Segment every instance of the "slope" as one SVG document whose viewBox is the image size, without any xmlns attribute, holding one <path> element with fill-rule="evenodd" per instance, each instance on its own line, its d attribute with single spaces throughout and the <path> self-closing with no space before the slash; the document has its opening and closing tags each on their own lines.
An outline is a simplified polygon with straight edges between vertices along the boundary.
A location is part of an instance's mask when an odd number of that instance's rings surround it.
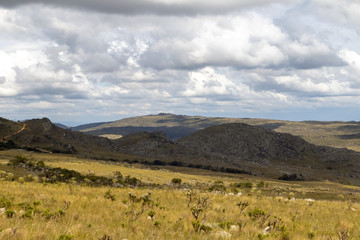
<svg viewBox="0 0 360 240">
<path fill-rule="evenodd" d="M 359 183 L 360 173 L 358 169 L 360 161 L 360 154 L 356 152 L 345 149 L 340 149 L 318 146 L 308 143 L 301 138 L 289 134 L 279 133 L 266 129 L 245 124 L 233 123 L 235 124 L 224 124 L 207 128 L 199 131 L 181 139 L 176 142 L 171 141 L 163 133 L 138 133 L 130 134 L 122 139 L 117 140 L 119 151 L 165 161 L 178 161 L 189 164 L 207 166 L 209 170 L 214 167 L 227 168 L 233 168 L 268 177 L 280 177 L 284 175 L 290 176 L 296 174 L 299 178 L 310 179 L 329 179 L 334 180 L 345 179 L 350 182 L 355 183 Z"/>
<path fill-rule="evenodd" d="M 182 138 L 207 127 L 228 123 L 245 123 L 250 125 L 263 127 L 277 132 L 286 133 L 301 137 L 305 140 L 316 145 L 321 145 L 335 147 L 342 147 L 357 151 L 360 151 L 360 122 L 327 122 L 309 121 L 299 122 L 263 119 L 233 118 L 218 118 L 195 116 L 189 116 L 169 114 L 162 113 L 157 115 L 151 115 L 128 118 L 108 123 L 98 124 L 87 126 L 79 126 L 73 130 L 81 129 L 81 132 L 98 136 L 104 136 L 109 135 L 114 138 L 116 135 L 119 137 L 130 133 L 146 131 L 148 132 L 163 131 L 170 139 L 175 140 Z"/>
</svg>

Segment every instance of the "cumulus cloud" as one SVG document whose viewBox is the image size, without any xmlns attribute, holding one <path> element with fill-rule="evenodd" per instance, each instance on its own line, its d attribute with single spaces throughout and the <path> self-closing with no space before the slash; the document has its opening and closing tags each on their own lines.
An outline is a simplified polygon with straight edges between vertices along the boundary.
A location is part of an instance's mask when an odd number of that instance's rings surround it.
<svg viewBox="0 0 360 240">
<path fill-rule="evenodd" d="M 0 62 L 0 109 L 10 117 L 20 112 L 27 118 L 26 114 L 39 117 L 43 111 L 59 119 L 62 115 L 80 119 L 84 116 L 97 116 L 99 121 L 119 118 L 125 115 L 136 115 L 166 112 L 189 114 L 219 114 L 230 115 L 246 113 L 259 117 L 261 112 L 277 112 L 298 109 L 345 105 L 354 106 L 359 95 L 360 55 L 355 39 L 360 39 L 360 34 L 352 27 L 357 23 L 355 14 L 346 6 L 338 9 L 338 3 L 330 0 L 298 1 L 231 1 L 148 0 L 122 1 L 67 0 L 63 1 L 6 1 L 0 2 Z M 341 16 L 343 20 L 337 24 L 333 19 Z"/>
<path fill-rule="evenodd" d="M 186 90 L 182 92 L 183 95 L 189 97 L 194 97 L 205 96 L 209 97 L 214 96 L 226 96 L 230 97 L 234 95 L 239 95 L 241 89 L 233 83 L 233 82 L 226 78 L 226 76 L 216 73 L 213 68 L 207 67 L 197 72 L 189 72 L 189 81 L 187 85 Z"/>
</svg>

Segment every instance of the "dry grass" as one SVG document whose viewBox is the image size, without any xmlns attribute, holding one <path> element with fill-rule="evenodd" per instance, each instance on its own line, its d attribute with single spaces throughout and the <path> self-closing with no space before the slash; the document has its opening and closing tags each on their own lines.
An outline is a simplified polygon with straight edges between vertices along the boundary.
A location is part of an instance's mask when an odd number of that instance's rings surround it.
<svg viewBox="0 0 360 240">
<path fill-rule="evenodd" d="M 156 189 L 152 190 L 153 199 L 159 204 L 151 209 L 156 214 L 152 220 L 148 218 L 149 209 L 136 221 L 131 223 L 127 214 L 129 210 L 128 194 L 130 191 L 139 196 L 147 192 L 147 189 L 111 189 L 111 193 L 116 197 L 115 202 L 103 197 L 108 188 L 95 188 L 84 186 L 60 184 L 21 183 L 0 181 L 1 195 L 12 201 L 12 207 L 17 213 L 13 218 L 9 218 L 2 214 L 0 224 L 2 230 L 17 226 L 17 232 L 9 238 L 0 237 L 0 239 L 58 239 L 62 234 L 71 236 L 75 239 L 98 239 L 106 234 L 114 239 L 216 239 L 215 234 L 223 230 L 231 234 L 231 239 L 259 239 L 269 222 L 277 221 L 277 226 L 270 231 L 266 239 L 279 239 L 288 234 L 289 239 L 309 239 L 309 235 L 314 235 L 315 239 L 336 239 L 338 232 L 348 231 L 352 239 L 360 239 L 359 226 L 360 206 L 357 202 L 350 205 L 343 201 L 321 201 L 309 202 L 302 200 L 289 200 L 279 197 L 266 197 L 259 194 L 252 196 L 228 196 L 220 194 L 200 193 L 210 197 L 211 203 L 206 219 L 202 222 L 213 229 L 208 233 L 203 232 L 197 233 L 192 228 L 192 216 L 186 205 L 187 201 L 184 191 L 173 189 Z M 38 208 L 42 211 L 47 208 L 52 212 L 56 212 L 64 207 L 64 201 L 72 203 L 63 216 L 47 219 L 40 213 L 22 219 L 20 203 L 32 203 L 36 201 L 40 202 Z M 254 212 L 255 208 L 263 211 L 268 218 L 263 222 L 262 218 L 252 219 L 248 216 L 248 212 Z M 241 214 L 236 202 L 249 202 L 249 206 Z M 228 229 L 231 225 L 239 226 L 239 224 L 246 225 L 240 229 L 236 227 Z"/>
<path fill-rule="evenodd" d="M 27 157 L 45 161 L 47 165 L 72 169 L 85 173 L 91 172 L 97 175 L 111 176 L 114 171 L 119 171 L 124 175 L 129 175 L 139 178 L 145 182 L 162 184 L 160 188 L 121 188 L 93 187 L 82 184 L 49 184 L 30 182 L 0 181 L 0 205 L 3 197 L 10 201 L 12 205 L 5 208 L 16 210 L 16 216 L 9 218 L 4 214 L 0 214 L 0 239 L 35 239 L 60 239 L 61 235 L 74 239 L 99 239 L 106 235 L 116 239 L 223 239 L 216 236 L 223 230 L 231 235 L 231 239 L 339 239 L 338 234 L 350 237 L 342 239 L 360 239 L 360 203 L 360 188 L 327 182 L 285 182 L 242 175 L 223 174 L 214 176 L 212 172 L 201 170 L 202 175 L 195 175 L 196 172 L 186 173 L 136 168 L 132 166 L 80 159 L 66 155 L 25 153 L 21 152 Z M 210 197 L 210 204 L 206 214 L 206 219 L 199 221 L 205 226 L 212 227 L 210 231 L 195 232 L 192 225 L 193 217 L 187 206 L 186 191 L 184 187 L 198 189 L 200 195 Z M 132 208 L 128 195 L 130 191 L 138 197 L 150 191 L 154 204 L 153 208 L 147 208 L 137 221 L 131 222 L 129 212 Z M 19 154 L 18 150 L 1 152 L 0 171 L 9 158 Z M 221 180 L 226 188 L 225 193 L 208 192 L 209 187 Z M 26 217 L 22 217 L 25 204 L 31 205 L 38 201 L 37 210 Z M 238 182 L 252 182 L 255 188 L 235 188 L 231 185 Z M 172 178 L 180 178 L 184 184 L 180 187 L 170 184 Z M 241 202 L 250 204 L 241 214 L 237 203 Z M 273 226 L 268 233 L 264 233 L 264 229 L 269 225 Z M 15 234 L 5 232 L 17 226 Z M 105 197 L 108 190 L 115 200 Z M 232 193 L 237 191 L 243 192 L 242 197 Z M 148 217 L 150 210 L 155 215 L 152 219 Z M 65 202 L 70 203 L 69 207 L 65 210 Z M 263 181 L 263 186 L 255 187 Z M 304 200 L 312 197 L 314 201 Z M 60 209 L 65 214 L 59 214 Z"/>
</svg>

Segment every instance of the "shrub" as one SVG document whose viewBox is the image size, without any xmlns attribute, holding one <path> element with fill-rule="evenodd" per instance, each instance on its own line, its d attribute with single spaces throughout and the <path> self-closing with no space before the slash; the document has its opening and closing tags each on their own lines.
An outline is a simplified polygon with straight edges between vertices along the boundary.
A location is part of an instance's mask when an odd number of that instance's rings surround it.
<svg viewBox="0 0 360 240">
<path fill-rule="evenodd" d="M 280 179 L 278 180 L 294 181 L 304 181 L 304 178 L 302 174 L 285 174 L 277 179 Z"/>
<path fill-rule="evenodd" d="M 249 182 L 245 182 L 241 183 L 236 183 L 233 185 L 234 187 L 243 188 L 253 188 L 253 183 Z"/>
<path fill-rule="evenodd" d="M 155 212 L 151 210 L 148 214 L 148 215 L 152 220 L 154 218 L 155 214 Z"/>
<path fill-rule="evenodd" d="M 129 219 L 130 223 L 134 222 L 135 221 L 139 218 L 140 218 L 143 213 L 149 208 L 153 207 L 154 203 L 151 197 L 151 193 L 149 192 L 139 197 L 130 192 L 129 195 L 129 201 L 128 199 L 129 208 L 130 210 L 125 214 L 129 215 Z"/>
<path fill-rule="evenodd" d="M 117 171 L 115 172 L 114 173 L 114 179 L 118 180 L 116 181 L 118 182 L 122 182 L 123 180 L 123 174 L 122 176 L 121 172 Z"/>
<path fill-rule="evenodd" d="M 140 185 L 141 184 L 141 180 L 137 179 L 136 177 L 126 176 L 125 181 L 124 179 L 124 183 L 129 185 L 136 186 Z"/>
<path fill-rule="evenodd" d="M 247 201 L 239 201 L 241 202 L 237 203 L 238 208 L 239 206 L 240 212 L 240 216 L 242 213 L 245 209 L 246 208 L 250 205 L 249 204 Z"/>
<path fill-rule="evenodd" d="M 0 208 L 8 208 L 12 206 L 12 205 L 11 201 L 4 197 L 1 197 L 0 200 Z"/>
<path fill-rule="evenodd" d="M 249 211 L 248 214 L 250 218 L 254 221 L 264 216 L 265 216 L 265 212 L 263 210 L 259 209 L 255 208 L 257 209 L 252 210 L 254 211 Z"/>
<path fill-rule="evenodd" d="M 261 182 L 257 183 L 256 187 L 258 188 L 262 188 L 265 187 L 265 182 L 263 181 L 259 181 Z"/>
<path fill-rule="evenodd" d="M 22 164 L 26 165 L 25 164 L 29 161 L 28 160 L 26 157 L 18 155 L 19 156 L 16 156 L 12 159 L 9 161 L 8 165 L 13 166 L 18 166 Z"/>
<path fill-rule="evenodd" d="M 15 211 L 11 209 L 7 209 L 5 212 L 5 215 L 9 218 L 10 218 L 14 217 L 16 213 L 15 212 Z"/>
<path fill-rule="evenodd" d="M 213 191 L 226 192 L 226 187 L 222 184 L 216 184 L 212 185 L 209 189 L 209 191 Z"/>
<path fill-rule="evenodd" d="M 116 199 L 114 194 L 112 194 L 110 188 L 106 193 L 105 191 L 104 198 L 106 199 L 110 199 L 111 201 L 115 201 Z"/>
<path fill-rule="evenodd" d="M 25 181 L 24 177 L 19 177 L 18 180 L 20 183 L 24 183 Z"/>
<path fill-rule="evenodd" d="M 105 234 L 100 238 L 98 239 L 101 240 L 111 240 L 114 239 L 110 236 L 106 234 Z"/>
<path fill-rule="evenodd" d="M 73 236 L 64 234 L 62 234 L 60 235 L 58 240 L 72 240 L 73 238 Z"/>
<path fill-rule="evenodd" d="M 195 191 L 190 191 L 186 194 L 187 200 L 187 206 L 191 212 L 192 215 L 194 219 L 192 222 L 193 228 L 196 232 L 198 232 L 202 230 L 206 232 L 211 230 L 212 229 L 208 227 L 201 223 L 205 221 L 206 219 L 206 212 L 208 209 L 210 205 L 210 198 L 207 196 L 202 197 Z"/>
<path fill-rule="evenodd" d="M 181 184 L 182 180 L 183 179 L 178 178 L 174 178 L 170 181 L 174 184 Z"/>
</svg>

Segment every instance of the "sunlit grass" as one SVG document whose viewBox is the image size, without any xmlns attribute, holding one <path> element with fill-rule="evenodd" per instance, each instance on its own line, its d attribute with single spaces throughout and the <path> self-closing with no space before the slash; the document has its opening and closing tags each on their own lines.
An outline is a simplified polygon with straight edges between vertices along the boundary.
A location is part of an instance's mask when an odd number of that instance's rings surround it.
<svg viewBox="0 0 360 240">
<path fill-rule="evenodd" d="M 114 239 L 217 239 L 222 230 L 231 235 L 231 239 L 339 239 L 339 233 L 349 237 L 344 239 L 360 239 L 360 203 L 360 187 L 349 186 L 328 182 L 288 182 L 243 175 L 220 174 L 209 171 L 201 170 L 201 175 L 195 175 L 196 171 L 189 173 L 174 172 L 167 170 L 142 169 L 137 166 L 101 161 L 81 159 L 67 155 L 45 154 L 8 151 L 2 153 L 0 160 L 0 169 L 14 170 L 5 165 L 9 159 L 21 153 L 28 158 L 44 161 L 46 165 L 71 169 L 81 172 L 111 177 L 115 171 L 120 171 L 124 176 L 129 175 L 140 179 L 144 182 L 160 184 L 158 187 L 123 188 L 103 187 L 93 187 L 85 184 L 45 183 L 10 181 L 0 180 L 0 205 L 5 198 L 11 202 L 11 206 L 6 206 L 6 210 L 15 210 L 16 214 L 12 218 L 0 213 L 0 239 L 58 239 L 62 236 L 72 239 L 99 239 L 104 236 L 110 236 Z M 200 195 L 210 197 L 209 209 L 204 211 L 206 218 L 200 220 L 203 225 L 212 228 L 207 232 L 194 230 L 192 223 L 194 219 L 188 206 L 187 208 L 186 188 L 197 189 Z M 129 200 L 129 191 L 138 196 L 145 194 L 150 191 L 154 205 L 144 211 L 136 221 L 131 222 L 129 212 L 131 208 Z M 224 192 L 210 192 L 208 189 L 216 183 L 225 185 Z M 24 206 L 33 204 L 38 201 L 37 210 L 26 216 Z M 253 184 L 253 188 L 235 188 L 232 184 L 248 182 Z M 240 215 L 239 202 L 249 204 Z M 171 184 L 173 178 L 182 179 L 181 185 Z M 9 235 L 5 232 L 16 227 L 16 232 Z M 250 216 L 256 213 L 264 213 L 258 218 Z M 268 232 L 264 231 L 268 225 L 273 226 Z M 154 217 L 148 217 L 151 210 Z M 67 209 L 65 203 L 70 203 Z M 106 196 L 113 196 L 114 200 Z"/>
<path fill-rule="evenodd" d="M 257 195 L 249 196 L 229 196 L 204 192 L 200 194 L 210 196 L 211 204 L 203 223 L 211 226 L 212 230 L 208 233 L 203 232 L 197 233 L 193 230 L 191 223 L 193 219 L 190 212 L 186 206 L 187 201 L 184 191 L 175 189 L 151 189 L 153 200 L 159 204 L 151 209 L 156 213 L 153 219 L 149 219 L 147 210 L 137 221 L 130 223 L 127 213 L 129 209 L 128 202 L 128 195 L 130 191 L 139 196 L 149 191 L 145 189 L 110 189 L 116 198 L 115 202 L 103 197 L 108 188 L 103 187 L 99 188 L 78 185 L 56 184 L 24 183 L 0 181 L 1 196 L 11 200 L 13 209 L 18 213 L 11 219 L 4 215 L 0 216 L 0 230 L 17 227 L 16 233 L 10 239 L 58 239 L 61 234 L 71 236 L 75 239 L 98 239 L 105 234 L 115 239 L 214 239 L 217 232 L 225 231 L 231 234 L 231 239 L 258 239 L 270 220 L 279 219 L 279 229 L 270 231 L 266 239 L 279 239 L 285 233 L 289 234 L 290 239 L 309 239 L 309 234 L 313 234 L 316 239 L 323 239 L 336 238 L 338 233 L 342 231 L 348 231 L 352 239 L 360 239 L 360 234 L 359 230 L 360 204 L 341 201 L 322 201 L 308 202 L 304 200 L 288 200 L 284 198 Z M 29 218 L 21 218 L 19 203 L 30 203 L 40 201 L 39 210 L 49 209 L 51 213 L 63 208 L 65 201 L 71 201 L 70 205 L 63 216 L 47 219 L 40 214 L 36 214 Z M 261 219 L 251 220 L 247 213 L 259 209 L 269 216 L 263 224 Z M 237 203 L 244 200 L 250 204 L 241 215 Z M 246 226 L 241 228 L 227 229 L 226 224 L 237 226 L 241 224 Z"/>
</svg>

